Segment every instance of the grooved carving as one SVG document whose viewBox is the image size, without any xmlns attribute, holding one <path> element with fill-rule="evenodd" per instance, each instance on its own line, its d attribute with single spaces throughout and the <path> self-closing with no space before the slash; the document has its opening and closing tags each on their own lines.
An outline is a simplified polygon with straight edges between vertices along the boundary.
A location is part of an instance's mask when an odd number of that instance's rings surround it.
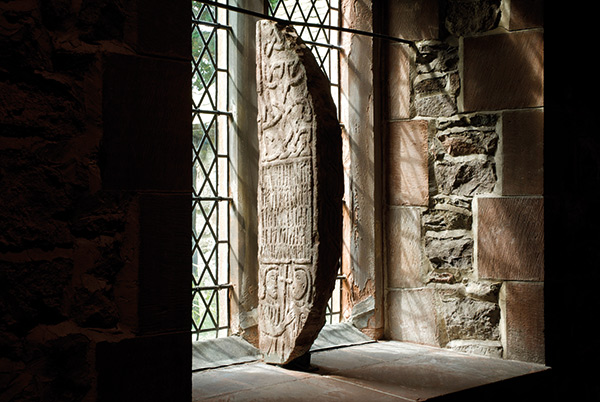
<svg viewBox="0 0 600 402">
<path fill-rule="evenodd" d="M 266 362 L 284 364 L 307 352 L 324 324 L 326 305 L 333 289 L 341 247 L 341 198 L 343 186 L 341 155 L 341 134 L 335 106 L 331 98 L 329 83 L 310 52 L 292 28 L 269 21 L 259 21 L 257 25 L 257 70 L 259 153 L 258 211 L 259 265 L 259 345 Z"/>
</svg>

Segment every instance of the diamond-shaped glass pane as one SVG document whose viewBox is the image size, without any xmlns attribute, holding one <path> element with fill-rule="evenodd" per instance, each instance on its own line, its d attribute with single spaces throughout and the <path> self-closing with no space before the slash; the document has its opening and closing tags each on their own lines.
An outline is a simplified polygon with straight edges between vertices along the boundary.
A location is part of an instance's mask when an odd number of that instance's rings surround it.
<svg viewBox="0 0 600 402">
<path fill-rule="evenodd" d="M 196 196 L 208 197 L 217 195 L 218 172 L 216 142 L 217 141 L 216 116 L 202 114 L 199 118 L 194 119 L 193 128 L 193 189 Z"/>
<path fill-rule="evenodd" d="M 219 314 L 219 299 L 218 292 L 212 289 L 211 289 L 193 291 L 192 318 L 192 331 L 202 335 L 197 338 L 215 337 L 219 326 L 218 320 Z"/>
</svg>

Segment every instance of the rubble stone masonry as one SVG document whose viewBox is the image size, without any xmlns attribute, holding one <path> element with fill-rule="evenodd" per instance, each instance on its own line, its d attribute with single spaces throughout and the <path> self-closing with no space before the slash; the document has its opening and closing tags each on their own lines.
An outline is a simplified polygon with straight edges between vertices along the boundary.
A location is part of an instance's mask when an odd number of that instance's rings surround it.
<svg viewBox="0 0 600 402">
<path fill-rule="evenodd" d="M 388 22 L 389 33 L 415 42 L 415 47 L 404 44 L 388 44 L 387 130 L 385 171 L 387 208 L 385 237 L 387 306 L 386 335 L 393 339 L 417 342 L 485 355 L 544 363 L 543 308 L 544 252 L 543 233 L 543 26 L 540 7 L 528 7 L 529 2 L 490 0 L 478 2 L 452 0 L 447 2 L 427 1 L 389 2 L 387 13 L 396 17 Z M 531 300 L 531 304 L 525 309 L 516 298 Z"/>
</svg>

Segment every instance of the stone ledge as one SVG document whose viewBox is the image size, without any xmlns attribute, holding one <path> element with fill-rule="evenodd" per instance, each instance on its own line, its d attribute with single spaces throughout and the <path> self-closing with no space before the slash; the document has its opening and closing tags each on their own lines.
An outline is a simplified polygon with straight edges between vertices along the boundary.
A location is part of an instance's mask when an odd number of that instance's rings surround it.
<svg viewBox="0 0 600 402">
<path fill-rule="evenodd" d="M 195 373 L 192 377 L 192 401 L 229 399 L 239 401 L 317 400 L 322 401 L 340 400 L 357 401 L 389 400 L 416 401 L 431 400 L 442 401 L 512 401 L 537 400 L 547 387 L 550 372 L 548 367 L 537 364 L 503 360 L 489 357 L 468 355 L 450 350 L 397 341 L 380 341 L 371 343 L 316 352 L 311 355 L 312 371 L 308 372 L 290 370 L 262 363 L 243 364 Z"/>
</svg>

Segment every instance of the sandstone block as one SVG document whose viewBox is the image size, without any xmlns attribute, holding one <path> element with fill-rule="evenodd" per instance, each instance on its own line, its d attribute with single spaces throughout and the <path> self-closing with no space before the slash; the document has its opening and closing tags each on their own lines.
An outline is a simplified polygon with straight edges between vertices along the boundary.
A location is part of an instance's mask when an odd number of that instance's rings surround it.
<svg viewBox="0 0 600 402">
<path fill-rule="evenodd" d="M 514 280 L 542 281 L 544 277 L 544 203 L 542 197 L 477 197 L 474 202 L 475 214 L 476 246 L 476 265 L 479 278 Z"/>
<path fill-rule="evenodd" d="M 465 284 L 464 289 L 464 294 L 472 298 L 492 302 L 497 302 L 498 298 L 498 294 L 500 289 L 501 283 L 497 282 L 479 281 L 480 282 L 470 281 Z"/>
<path fill-rule="evenodd" d="M 461 156 L 475 154 L 482 154 L 494 156 L 497 148 L 498 136 L 494 128 L 478 129 L 466 128 L 462 130 L 455 130 L 443 132 L 439 132 L 437 135 L 447 153 L 452 156 Z"/>
<path fill-rule="evenodd" d="M 417 44 L 416 63 L 416 73 L 420 76 L 427 74 L 441 74 L 455 72 L 457 71 L 459 61 L 458 46 L 449 42 L 443 42 L 438 40 L 422 41 Z"/>
<path fill-rule="evenodd" d="M 496 358 L 502 358 L 503 351 L 501 341 L 469 340 L 452 340 L 446 346 L 446 348 L 457 351 L 470 354 L 486 356 Z"/>
<path fill-rule="evenodd" d="M 544 311 L 544 283 L 532 282 L 516 282 L 508 281 L 503 284 L 500 296 L 501 307 L 503 312 L 504 328 L 503 341 L 505 348 L 505 358 L 544 364 L 545 358 Z"/>
<path fill-rule="evenodd" d="M 3 319 L 0 325 L 0 329 L 11 331 L 18 334 L 24 334 L 39 324 L 55 324 L 65 320 L 69 312 L 68 296 L 73 272 L 73 261 L 69 259 L 60 257 L 46 260 L 19 262 L 0 261 L 0 290 L 4 296 L 2 304 Z"/>
<path fill-rule="evenodd" d="M 387 153 L 387 177 L 389 202 L 393 205 L 418 205 L 427 206 L 429 194 L 428 183 L 428 122 L 423 120 L 393 122 L 389 123 L 389 139 Z"/>
<path fill-rule="evenodd" d="M 438 320 L 435 302 L 435 294 L 433 289 L 423 288 L 413 289 L 393 290 L 389 291 L 387 299 L 388 305 L 388 312 L 387 329 L 389 339 L 412 342 L 434 346 L 440 346 L 440 339 Z"/>
<path fill-rule="evenodd" d="M 461 230 L 453 230 L 449 231 L 428 231 L 425 236 L 425 252 L 430 261 L 433 268 L 439 270 L 450 271 L 455 276 L 464 274 L 468 270 L 472 269 L 473 244 L 473 240 L 469 231 Z"/>
<path fill-rule="evenodd" d="M 388 47 L 389 51 L 388 64 L 388 82 L 387 87 L 389 100 L 388 105 L 388 117 L 391 119 L 410 118 L 411 112 L 410 63 L 411 51 L 408 45 L 400 44 L 393 44 Z"/>
<path fill-rule="evenodd" d="M 423 227 L 425 231 L 439 231 L 463 229 L 464 230 L 470 230 L 472 225 L 472 214 L 470 208 L 470 203 L 468 203 L 469 207 L 464 207 L 453 204 L 450 197 L 439 195 L 432 197 L 433 207 L 423 213 Z M 448 202 L 444 201 L 451 200 Z"/>
<path fill-rule="evenodd" d="M 388 287 L 396 288 L 409 287 L 417 287 L 423 285 L 422 259 L 423 255 L 421 243 L 421 214 L 419 209 L 414 207 L 391 207 L 388 212 L 387 227 L 387 253 Z"/>
<path fill-rule="evenodd" d="M 389 2 L 388 14 L 390 23 L 389 30 L 389 35 L 397 37 L 412 40 L 418 40 L 433 39 L 438 37 L 439 29 L 439 10 L 438 1 L 432 0 L 421 1 L 417 0 L 401 0 L 397 1 Z"/>
<path fill-rule="evenodd" d="M 458 47 L 446 42 L 434 41 L 427 41 L 419 44 L 416 56 L 416 76 L 414 80 L 414 107 L 416 115 L 434 117 L 455 115 L 458 110 L 456 96 L 460 88 L 460 80 L 458 74 Z"/>
<path fill-rule="evenodd" d="M 512 33 L 465 38 L 464 43 L 463 91 L 464 95 L 464 111 L 493 110 L 543 106 L 544 80 L 543 34 L 536 31 L 523 31 Z"/>
<path fill-rule="evenodd" d="M 477 129 L 486 131 L 495 127 L 498 120 L 498 114 L 478 113 L 473 114 L 468 114 L 456 116 L 448 119 L 439 119 L 436 124 L 437 131 L 448 131 L 464 129 Z"/>
<path fill-rule="evenodd" d="M 430 117 L 443 116 L 451 116 L 458 112 L 456 102 L 456 98 L 452 94 L 444 93 L 439 93 L 425 96 L 417 96 L 415 99 L 415 108 L 417 115 Z"/>
<path fill-rule="evenodd" d="M 190 161 L 186 159 L 190 152 L 191 103 L 190 90 L 190 67 L 188 62 L 113 54 L 109 54 L 105 60 L 105 70 L 103 80 L 103 133 L 100 164 L 104 189 L 135 190 L 189 191 L 191 179 Z"/>
<path fill-rule="evenodd" d="M 76 287 L 70 311 L 71 318 L 81 327 L 86 328 L 115 328 L 119 320 L 119 311 L 114 299 L 112 289 L 99 280 L 91 280 L 91 278 L 84 277 L 83 282 L 90 285 L 96 285 L 96 289 L 90 289 L 86 286 Z"/>
<path fill-rule="evenodd" d="M 14 372 L 20 377 L 11 383 L 2 382 L 9 386 L 3 388 L 3 398 L 10 401 L 39 399 L 32 396 L 32 390 L 36 391 L 43 395 L 42 399 L 57 401 L 78 400 L 84 400 L 86 395 L 93 386 L 93 374 L 91 358 L 93 343 L 87 336 L 77 333 L 68 333 L 74 329 L 66 322 L 65 325 L 47 326 L 39 326 L 20 339 L 20 345 L 16 348 L 24 352 L 25 370 Z M 3 373 L 3 380 L 7 376 Z M 5 371 L 3 366 L 0 371 Z"/>
<path fill-rule="evenodd" d="M 439 304 L 440 314 L 443 318 L 445 323 L 444 327 L 449 340 L 468 339 L 491 340 L 499 340 L 500 336 L 499 328 L 500 318 L 500 308 L 497 303 L 467 297 L 463 298 L 448 298 Z"/>
<path fill-rule="evenodd" d="M 0 250 L 5 251 L 15 251 L 25 249 L 29 247 L 45 249 L 68 247 L 74 242 L 67 217 L 72 213 L 75 202 L 81 195 L 81 183 L 68 176 L 67 170 L 77 170 L 75 161 L 65 162 L 54 160 L 47 155 L 63 153 L 62 146 L 56 147 L 48 144 L 47 148 L 43 146 L 30 149 L 0 149 L 0 169 L 2 180 L 3 202 L 0 211 Z"/>
<path fill-rule="evenodd" d="M 189 246 L 190 226 L 189 208 L 191 199 L 189 194 L 144 194 L 140 196 L 139 247 L 139 303 L 138 308 L 139 332 L 144 334 L 171 331 L 189 331 L 192 304 L 189 278 L 190 274 L 191 250 Z"/>
<path fill-rule="evenodd" d="M 259 313 L 259 346 L 266 362 L 284 364 L 308 352 L 324 323 L 326 305 L 333 289 L 341 250 L 341 200 L 343 188 L 341 132 L 328 81 L 309 50 L 292 28 L 267 21 L 259 21 L 257 25 L 257 69 L 259 156 L 258 209 Z"/>
<path fill-rule="evenodd" d="M 519 0 L 519 1 L 510 1 L 509 21 L 508 28 L 511 30 L 515 30 L 540 27 L 543 27 L 544 23 L 544 0 Z"/>
<path fill-rule="evenodd" d="M 543 162 L 544 112 L 540 110 L 531 110 L 529 111 L 504 111 L 502 119 L 503 150 L 502 189 L 503 195 L 543 195 Z"/>
</svg>

